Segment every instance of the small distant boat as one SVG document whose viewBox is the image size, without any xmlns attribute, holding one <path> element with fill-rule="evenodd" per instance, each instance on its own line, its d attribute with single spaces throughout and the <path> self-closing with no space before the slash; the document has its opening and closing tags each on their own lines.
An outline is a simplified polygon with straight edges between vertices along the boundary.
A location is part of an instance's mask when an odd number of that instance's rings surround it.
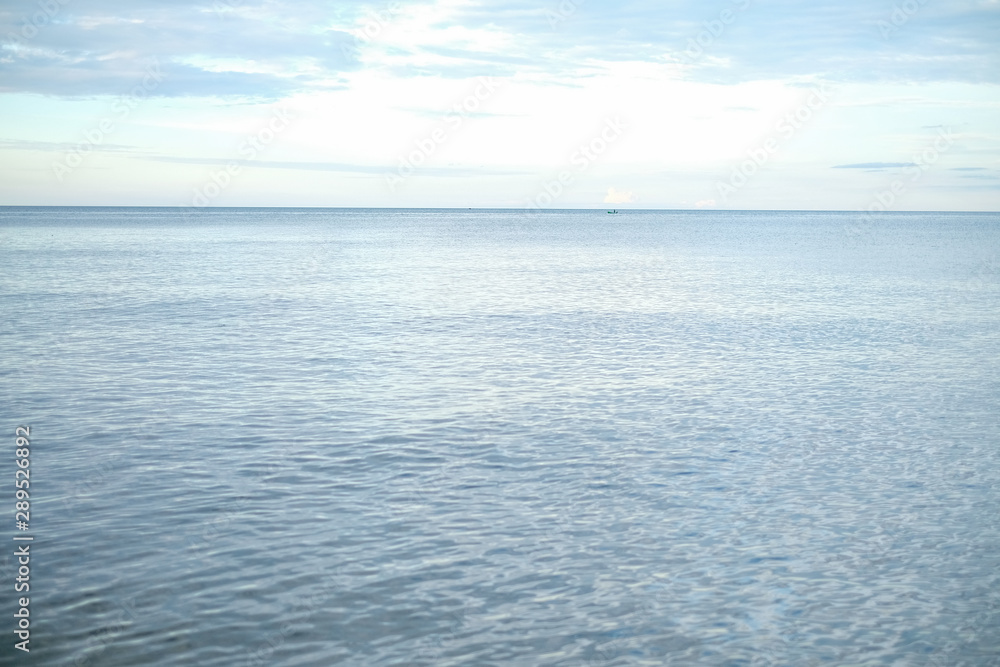
<svg viewBox="0 0 1000 667">
<path fill-rule="evenodd" d="M 609 214 L 618 214 L 618 211 L 616 210 L 610 210 L 606 212 Z"/>
</svg>

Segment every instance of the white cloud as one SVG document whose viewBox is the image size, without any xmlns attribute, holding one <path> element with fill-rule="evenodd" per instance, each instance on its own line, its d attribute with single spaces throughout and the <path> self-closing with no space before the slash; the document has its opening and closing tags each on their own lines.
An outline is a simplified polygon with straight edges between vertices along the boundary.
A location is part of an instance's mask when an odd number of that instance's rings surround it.
<svg viewBox="0 0 1000 667">
<path fill-rule="evenodd" d="M 615 204 L 634 203 L 637 199 L 637 198 L 633 191 L 620 191 L 613 187 L 610 187 L 603 203 Z"/>
<path fill-rule="evenodd" d="M 5 110 L 0 163 L 10 174 L 0 189 L 0 201 L 22 201 L 22 192 L 41 192 L 51 178 L 47 151 L 28 146 L 77 145 L 105 118 L 115 119 L 114 131 L 105 141 L 135 150 L 100 153 L 42 202 L 75 203 L 91 190 L 118 193 L 143 159 L 146 178 L 138 184 L 148 201 L 170 203 L 204 181 L 207 165 L 237 159 L 239 144 L 269 119 L 271 106 L 289 109 L 296 120 L 228 192 L 229 202 L 383 206 L 444 205 L 518 206 L 535 193 L 560 189 L 559 206 L 626 205 L 641 199 L 643 207 L 712 207 L 719 180 L 726 182 L 770 140 L 778 145 L 733 206 L 749 208 L 859 208 L 884 184 L 866 170 L 830 170 L 831 165 L 908 162 L 937 125 L 958 128 L 964 140 L 948 153 L 954 164 L 983 168 L 998 165 L 997 115 L 1000 99 L 994 42 L 997 1 L 928 5 L 886 42 L 873 26 L 866 37 L 857 30 L 887 14 L 858 0 L 827 0 L 778 11 L 756 3 L 691 62 L 680 58 L 686 45 L 718 12 L 686 0 L 665 11 L 661 3 L 571 3 L 575 9 L 554 27 L 548 19 L 558 0 L 426 0 L 411 2 L 247 0 L 215 2 L 136 0 L 126 7 L 108 0 L 73 0 L 39 25 L 24 27 L 17 12 L 0 10 L 1 60 L 0 103 Z M 929 204 L 909 197 L 905 206 L 999 208 L 993 191 L 966 205 L 965 191 L 945 181 L 926 191 Z M 785 122 L 822 80 L 837 88 L 836 98 L 787 136 Z M 140 84 L 154 55 L 164 78 L 125 118 L 115 112 L 116 101 Z M 577 158 L 610 119 L 620 119 L 624 130 L 612 146 L 580 165 Z M 390 193 L 382 177 L 428 145 L 424 162 L 403 188 Z M 496 93 L 482 94 L 483 79 L 495 82 Z M 627 185 L 631 190 L 608 189 L 608 183 Z M 477 94 L 459 117 L 454 111 Z"/>
</svg>

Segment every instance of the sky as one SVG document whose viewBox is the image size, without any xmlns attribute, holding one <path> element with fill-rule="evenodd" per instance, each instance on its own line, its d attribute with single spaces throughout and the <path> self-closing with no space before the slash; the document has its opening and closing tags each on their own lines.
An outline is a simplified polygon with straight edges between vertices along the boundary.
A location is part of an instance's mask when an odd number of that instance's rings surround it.
<svg viewBox="0 0 1000 667">
<path fill-rule="evenodd" d="M 739 0 L 654 2 L 650 0 L 451 0 L 372 2 L 297 0 L 4 0 L 0 7 L 0 205 L 280 206 L 880 210 L 1000 211 L 1000 0 Z"/>
</svg>

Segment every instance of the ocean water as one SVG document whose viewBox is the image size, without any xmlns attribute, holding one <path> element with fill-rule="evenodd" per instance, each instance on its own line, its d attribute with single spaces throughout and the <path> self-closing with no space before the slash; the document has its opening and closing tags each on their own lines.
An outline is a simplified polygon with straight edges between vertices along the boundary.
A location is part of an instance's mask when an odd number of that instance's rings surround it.
<svg viewBox="0 0 1000 667">
<path fill-rule="evenodd" d="M 35 665 L 726 665 L 998 665 L 1000 649 L 1000 214 L 733 212 L 422 210 L 0 208 L 0 417 L 12 451 L 16 424 L 31 425 L 31 657 Z M 13 557 L 0 556 L 6 615 L 0 660 L 13 661 Z M 9 541 L 14 534 L 13 488 L 8 486 Z"/>
</svg>

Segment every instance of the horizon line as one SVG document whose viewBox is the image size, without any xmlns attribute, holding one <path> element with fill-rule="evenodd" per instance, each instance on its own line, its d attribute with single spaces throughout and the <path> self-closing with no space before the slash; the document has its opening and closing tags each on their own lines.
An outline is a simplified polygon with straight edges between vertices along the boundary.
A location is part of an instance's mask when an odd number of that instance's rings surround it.
<svg viewBox="0 0 1000 667">
<path fill-rule="evenodd" d="M 864 209 L 738 209 L 716 208 L 617 208 L 613 206 L 602 207 L 572 208 L 504 207 L 480 206 L 471 207 L 449 206 L 425 207 L 417 206 L 390 207 L 386 206 L 334 206 L 278 205 L 216 206 L 198 207 L 184 204 L 178 205 L 146 204 L 60 204 L 56 205 L 44 204 L 0 204 L 0 209 L 61 209 L 82 208 L 105 209 L 173 209 L 194 212 L 259 209 L 289 210 L 294 209 L 327 210 L 424 210 L 457 211 L 471 210 L 486 211 L 529 211 L 534 213 L 586 211 L 651 212 L 742 213 L 763 212 L 836 213 L 887 214 L 936 213 L 969 213 L 998 214 L 1000 210 L 952 209 L 938 209 L 871 211 Z"/>
</svg>

